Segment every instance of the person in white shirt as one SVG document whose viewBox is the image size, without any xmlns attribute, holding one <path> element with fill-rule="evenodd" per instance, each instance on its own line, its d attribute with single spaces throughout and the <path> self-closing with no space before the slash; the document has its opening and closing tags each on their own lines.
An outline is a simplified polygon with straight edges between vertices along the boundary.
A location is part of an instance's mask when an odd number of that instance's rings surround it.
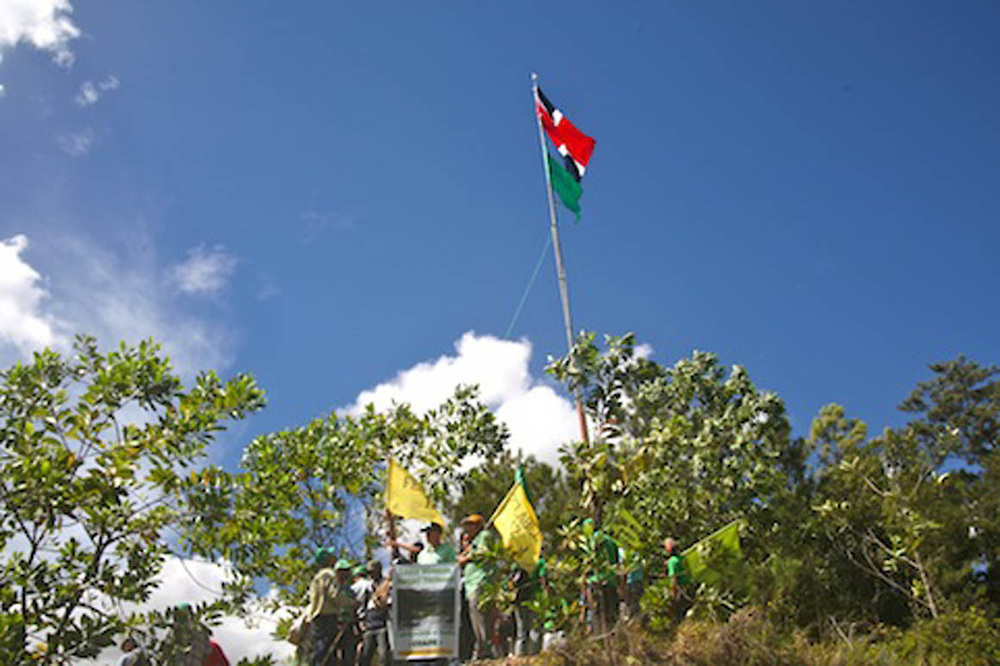
<svg viewBox="0 0 1000 666">
<path fill-rule="evenodd" d="M 416 564 L 430 564 L 453 563 L 457 561 L 456 552 L 452 546 L 443 541 L 443 527 L 437 523 L 430 523 L 421 530 L 426 536 L 427 547 L 417 555 Z"/>
</svg>

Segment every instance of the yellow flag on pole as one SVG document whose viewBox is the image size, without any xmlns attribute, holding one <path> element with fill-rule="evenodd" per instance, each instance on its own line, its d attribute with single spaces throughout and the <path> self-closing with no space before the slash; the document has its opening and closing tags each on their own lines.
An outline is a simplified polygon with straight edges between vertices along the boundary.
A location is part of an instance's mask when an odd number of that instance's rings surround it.
<svg viewBox="0 0 1000 666">
<path fill-rule="evenodd" d="M 516 482 L 495 511 L 490 521 L 501 535 L 504 546 L 516 562 L 529 572 L 534 570 L 538 562 L 542 540 L 542 536 L 537 517 L 529 501 L 523 485 Z"/>
<path fill-rule="evenodd" d="M 394 515 L 406 518 L 438 523 L 443 526 L 444 520 L 428 499 L 420 485 L 414 477 L 400 466 L 394 460 L 390 458 L 388 478 L 385 497 L 387 509 Z"/>
</svg>

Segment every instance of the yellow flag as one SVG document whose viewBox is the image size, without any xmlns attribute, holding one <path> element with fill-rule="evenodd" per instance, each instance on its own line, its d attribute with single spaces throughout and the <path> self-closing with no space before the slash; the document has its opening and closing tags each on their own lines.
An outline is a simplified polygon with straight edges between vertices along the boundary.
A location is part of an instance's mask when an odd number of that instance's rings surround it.
<svg viewBox="0 0 1000 666">
<path fill-rule="evenodd" d="M 394 460 L 390 458 L 388 479 L 386 491 L 386 507 L 392 514 L 405 518 L 414 519 L 437 523 L 443 526 L 444 522 L 440 514 L 433 506 L 414 477 L 400 466 Z"/>
<path fill-rule="evenodd" d="M 537 517 L 528 499 L 522 483 L 515 483 L 492 516 L 491 521 L 501 536 L 504 546 L 515 561 L 528 571 L 534 570 L 539 558 L 542 540 L 542 536 Z"/>
</svg>

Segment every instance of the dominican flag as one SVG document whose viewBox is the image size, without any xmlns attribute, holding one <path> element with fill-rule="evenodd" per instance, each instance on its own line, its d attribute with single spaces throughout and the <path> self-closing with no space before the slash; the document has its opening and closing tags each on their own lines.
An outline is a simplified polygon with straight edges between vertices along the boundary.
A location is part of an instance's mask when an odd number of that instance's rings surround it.
<svg viewBox="0 0 1000 666">
<path fill-rule="evenodd" d="M 565 116 L 560 110 L 556 108 L 544 94 L 540 87 L 535 86 L 536 111 L 543 127 L 549 137 L 556 146 L 558 151 L 565 159 L 566 170 L 578 181 L 583 177 L 595 146 L 595 140 L 578 130 Z"/>
</svg>

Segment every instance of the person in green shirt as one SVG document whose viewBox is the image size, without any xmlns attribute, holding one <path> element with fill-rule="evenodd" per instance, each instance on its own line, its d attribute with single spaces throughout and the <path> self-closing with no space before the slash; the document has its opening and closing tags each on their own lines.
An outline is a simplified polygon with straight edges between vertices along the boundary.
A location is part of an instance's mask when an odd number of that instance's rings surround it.
<svg viewBox="0 0 1000 666">
<path fill-rule="evenodd" d="M 427 547 L 417 554 L 416 561 L 417 564 L 429 564 L 452 563 L 456 562 L 457 556 L 453 547 L 443 541 L 443 529 L 440 524 L 431 522 L 420 531 L 426 534 Z"/>
<path fill-rule="evenodd" d="M 675 540 L 669 537 L 664 540 L 664 546 L 667 556 L 665 563 L 665 571 L 671 586 L 671 596 L 677 621 L 682 620 L 691 604 L 689 589 L 691 580 L 686 561 L 679 549 Z"/>
<path fill-rule="evenodd" d="M 485 520 L 481 514 L 473 514 L 463 519 L 461 523 L 464 532 L 469 536 L 470 542 L 468 548 L 457 557 L 458 564 L 462 565 L 465 596 L 468 603 L 469 613 L 475 641 L 473 659 L 492 659 L 492 643 L 494 616 L 493 608 L 485 603 L 481 605 L 481 586 L 492 574 L 492 570 L 484 560 L 484 554 L 489 550 L 490 540 L 489 531 L 485 529 Z"/>
<path fill-rule="evenodd" d="M 590 628 L 603 633 L 611 629 L 617 621 L 619 609 L 619 597 L 618 592 L 620 575 L 617 570 L 620 561 L 618 544 L 609 535 L 598 529 L 593 529 L 594 524 L 591 518 L 584 520 L 584 525 L 589 525 L 593 530 L 590 547 L 596 552 L 595 567 L 588 576 L 585 598 Z M 595 621 L 600 623 L 595 627 Z"/>
</svg>

